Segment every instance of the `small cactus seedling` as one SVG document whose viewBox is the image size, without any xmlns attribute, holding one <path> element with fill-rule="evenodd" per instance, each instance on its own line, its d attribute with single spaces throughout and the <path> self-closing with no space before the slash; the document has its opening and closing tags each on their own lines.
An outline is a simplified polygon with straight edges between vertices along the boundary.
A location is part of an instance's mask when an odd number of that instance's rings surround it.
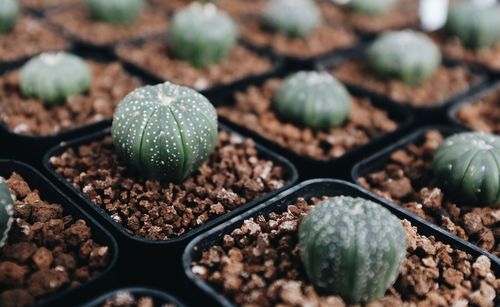
<svg viewBox="0 0 500 307">
<path fill-rule="evenodd" d="M 500 202 L 500 137 L 480 132 L 467 132 L 454 135 L 445 139 L 436 151 L 433 162 L 433 171 L 438 184 L 442 187 L 449 197 L 458 201 L 462 204 L 484 206 Z"/>
<path fill-rule="evenodd" d="M 91 16 L 96 20 L 112 24 L 121 25 L 133 24 L 141 13 L 144 6 L 144 0 L 87 0 L 87 8 Z"/>
<path fill-rule="evenodd" d="M 6 244 L 8 237 L 8 233 L 10 229 L 13 222 L 14 204 L 14 198 L 4 178 L 0 176 L 0 248 Z"/>
<path fill-rule="evenodd" d="M 16 0 L 0 0 L 0 34 L 5 34 L 10 32 L 14 28 L 17 18 L 19 14 L 19 7 Z"/>
<path fill-rule="evenodd" d="M 373 72 L 386 79 L 394 78 L 410 85 L 419 85 L 428 79 L 436 70 L 441 62 L 441 54 L 439 49 L 433 41 L 428 37 L 425 34 L 409 30 L 402 31 L 393 31 L 382 34 L 369 48 L 367 52 L 368 63 Z"/>
<path fill-rule="evenodd" d="M 489 47 L 500 41 L 500 5 L 496 5 L 493 7 L 485 7 L 484 5 L 480 5 L 472 1 L 461 1 L 451 6 L 449 11 L 449 15 L 446 27 L 447 32 L 452 35 L 457 37 L 468 47 L 476 49 L 484 47 Z"/>
<path fill-rule="evenodd" d="M 77 56 L 63 52 L 56 53 L 44 53 L 32 59 L 25 64 L 21 71 L 20 78 L 20 89 L 25 96 L 39 99 L 49 106 L 65 102 L 68 97 L 79 95 L 85 92 L 89 89 L 91 82 L 91 72 L 84 60 Z"/>
<path fill-rule="evenodd" d="M 395 0 L 350 0 L 346 6 L 350 9 L 357 12 L 368 15 L 380 15 L 385 13 L 389 11 L 395 4 Z"/>
<path fill-rule="evenodd" d="M 319 289 L 335 295 L 339 295 L 350 304 L 365 303 L 383 296 L 387 290 L 392 286 L 400 272 L 406 253 L 406 234 L 399 219 L 392 215 L 388 210 L 373 202 L 365 199 L 340 196 L 319 202 L 304 218 L 299 228 L 299 248 L 301 257 L 306 273 L 313 284 Z"/>
<path fill-rule="evenodd" d="M 346 119 L 350 112 L 351 97 L 343 84 L 338 81 L 327 72 L 299 72 L 287 77 L 275 94 L 273 101 L 275 109 L 280 118 L 308 127 L 315 129 L 329 129 L 341 125 Z"/>
<path fill-rule="evenodd" d="M 118 107 L 113 117 L 112 130 L 113 142 L 118 153 L 127 163 L 149 178 L 180 182 L 200 167 L 203 162 L 208 158 L 214 149 L 218 133 L 217 114 L 211 103 L 202 95 L 190 88 L 184 87 L 167 82 L 154 86 L 147 86 L 137 89 L 125 97 Z"/>
<path fill-rule="evenodd" d="M 218 63 L 230 53 L 237 41 L 237 32 L 235 24 L 227 14 L 221 11 L 212 3 L 208 3 L 204 4 L 196 2 L 190 5 L 186 8 L 179 11 L 174 15 L 171 28 L 171 48 L 174 54 L 180 59 L 188 62 L 197 67 L 205 67 L 209 65 Z"/>
<path fill-rule="evenodd" d="M 292 37 L 307 37 L 312 31 L 318 27 L 321 22 L 321 14 L 316 4 L 311 0 L 272 0 L 266 7 L 263 16 L 263 23 L 272 30 L 286 35 Z"/>
</svg>

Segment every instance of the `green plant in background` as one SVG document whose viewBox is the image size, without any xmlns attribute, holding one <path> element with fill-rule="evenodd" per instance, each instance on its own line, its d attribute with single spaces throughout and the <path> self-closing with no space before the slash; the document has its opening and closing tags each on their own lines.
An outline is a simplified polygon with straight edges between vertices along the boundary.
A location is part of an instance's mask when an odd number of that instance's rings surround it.
<svg viewBox="0 0 500 307">
<path fill-rule="evenodd" d="M 4 178 L 0 176 L 0 248 L 6 244 L 8 237 L 8 233 L 10 229 L 13 222 L 14 206 L 14 198 Z"/>
<path fill-rule="evenodd" d="M 14 27 L 20 10 L 18 4 L 16 0 L 0 0 L 0 34 L 5 34 L 10 32 Z"/>
<path fill-rule="evenodd" d="M 262 16 L 265 27 L 266 26 L 272 30 L 286 35 L 292 37 L 306 37 L 321 24 L 321 12 L 313 0 L 272 0 L 267 5 Z"/>
<path fill-rule="evenodd" d="M 278 116 L 284 120 L 294 122 L 301 125 L 315 129 L 329 129 L 341 125 L 350 114 L 351 97 L 343 84 L 338 81 L 327 72 L 317 72 L 313 71 L 309 72 L 302 71 L 294 74 L 286 78 L 274 96 L 273 103 Z"/>
<path fill-rule="evenodd" d="M 214 150 L 218 133 L 217 114 L 211 103 L 202 95 L 190 88 L 180 86 L 168 82 L 154 86 L 146 86 L 135 90 L 125 97 L 115 112 L 112 125 L 112 137 L 117 153 L 130 165 L 141 172 L 145 177 L 170 181 L 180 182 L 193 172 L 198 169 Z"/>
<path fill-rule="evenodd" d="M 450 7 L 449 14 L 446 26 L 446 31 L 450 34 L 457 37 L 469 48 L 476 48 L 489 47 L 500 41 L 500 5 L 496 5 L 492 7 L 481 5 L 472 1 L 460 1 Z"/>
<path fill-rule="evenodd" d="M 329 293 L 339 295 L 350 304 L 365 303 L 383 296 L 387 290 L 392 286 L 400 272 L 406 253 L 406 235 L 400 220 L 383 207 L 371 201 L 361 198 L 339 196 L 318 203 L 304 218 L 299 227 L 299 248 L 301 257 L 306 273 L 313 284 L 318 288 Z"/>
<path fill-rule="evenodd" d="M 380 15 L 385 13 L 389 11 L 395 4 L 395 0 L 351 0 L 345 5 L 350 9 L 357 12 L 368 15 Z"/>
<path fill-rule="evenodd" d="M 205 67 L 209 65 L 218 63 L 228 56 L 235 45 L 237 40 L 237 33 L 236 26 L 231 18 L 225 13 L 219 10 L 214 4 L 210 3 L 203 4 L 196 2 L 191 4 L 186 8 L 176 12 L 173 18 L 170 32 L 171 38 L 171 48 L 174 54 L 180 59 L 188 62 L 197 67 Z"/>
<path fill-rule="evenodd" d="M 441 61 L 441 52 L 434 42 L 425 34 L 409 30 L 402 31 L 391 31 L 383 34 L 367 49 L 367 57 L 368 63 L 373 72 L 383 78 L 388 79 L 394 78 L 410 85 L 418 85 L 430 78 L 440 65 Z"/>
<path fill-rule="evenodd" d="M 144 0 L 87 0 L 87 8 L 90 14 L 94 19 L 112 24 L 121 25 L 127 25 L 135 22 L 141 13 L 144 6 Z"/>
<path fill-rule="evenodd" d="M 33 58 L 22 67 L 20 75 L 20 88 L 23 94 L 27 97 L 39 99 L 49 106 L 65 102 L 68 97 L 79 95 L 85 92 L 89 89 L 91 82 L 91 72 L 84 60 L 75 55 L 64 52 L 59 52 L 55 53 L 45 53 Z"/>
<path fill-rule="evenodd" d="M 500 202 L 500 137 L 494 135 L 478 132 L 467 132 L 454 135 L 445 139 L 436 151 L 433 162 L 433 171 L 438 184 L 442 187 L 449 197 L 463 204 L 484 206 Z"/>
</svg>

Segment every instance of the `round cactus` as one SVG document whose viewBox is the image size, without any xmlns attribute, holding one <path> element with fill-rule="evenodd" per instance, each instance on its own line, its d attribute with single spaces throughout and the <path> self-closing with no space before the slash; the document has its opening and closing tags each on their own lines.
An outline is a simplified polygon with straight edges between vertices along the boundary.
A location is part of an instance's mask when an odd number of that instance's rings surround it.
<svg viewBox="0 0 500 307">
<path fill-rule="evenodd" d="M 440 145 L 435 154 L 433 162 L 433 171 L 437 182 L 445 191 L 449 197 L 458 201 L 462 204 L 484 206 L 500 202 L 500 137 L 480 132 L 467 132 L 454 135 L 448 138 Z"/>
<path fill-rule="evenodd" d="M 0 34 L 4 34 L 11 31 L 15 25 L 17 18 L 19 14 L 19 7 L 16 0 L 2 0 L 0 3 Z"/>
<path fill-rule="evenodd" d="M 184 9 L 179 11 L 174 15 L 171 28 L 171 48 L 173 52 L 179 59 L 187 61 L 193 65 L 199 67 L 205 67 L 212 64 L 218 63 L 228 55 L 236 43 L 237 39 L 237 32 L 235 24 L 227 14 L 221 11 L 212 3 L 208 3 L 204 4 L 196 2 Z"/>
<path fill-rule="evenodd" d="M 63 52 L 56 53 L 44 53 L 32 59 L 25 64 L 21 71 L 20 78 L 20 88 L 23 94 L 28 97 L 33 97 L 42 100 L 48 106 L 64 102 L 68 97 L 82 94 L 89 89 L 91 81 L 91 72 L 87 65 L 82 59 L 77 56 Z"/>
<path fill-rule="evenodd" d="M 275 94 L 273 101 L 275 109 L 280 118 L 297 123 L 304 126 L 316 129 L 329 129 L 341 125 L 346 119 L 350 112 L 351 97 L 343 84 L 338 81 L 327 72 L 313 72 L 299 72 L 287 77 Z"/>
<path fill-rule="evenodd" d="M 352 0 L 347 3 L 347 7 L 352 10 L 363 14 L 370 15 L 379 15 L 387 12 L 395 5 L 395 0 Z"/>
<path fill-rule="evenodd" d="M 87 8 L 92 18 L 101 21 L 112 24 L 122 25 L 133 24 L 141 13 L 144 6 L 144 0 L 87 0 Z"/>
<path fill-rule="evenodd" d="M 125 97 L 118 107 L 113 117 L 112 130 L 113 142 L 118 153 L 127 163 L 138 170 L 145 176 L 151 178 L 179 182 L 198 169 L 201 165 L 210 155 L 214 149 L 218 133 L 217 116 L 214 107 L 204 96 L 189 88 L 180 86 L 168 82 L 154 86 L 147 86 L 137 89 Z"/>
<path fill-rule="evenodd" d="M 491 46 L 500 41 L 500 5 L 496 5 L 493 7 L 486 7 L 471 1 L 462 1 L 450 7 L 449 15 L 446 27 L 448 33 L 459 38 L 465 45 L 471 48 L 479 48 Z"/>
<path fill-rule="evenodd" d="M 392 31 L 381 35 L 368 49 L 367 54 L 368 64 L 375 73 L 384 78 L 394 78 L 411 85 L 417 85 L 422 83 L 428 79 L 436 70 L 441 62 L 441 54 L 439 49 L 433 41 L 428 37 L 425 34 L 409 30 L 403 31 Z"/>
<path fill-rule="evenodd" d="M 13 222 L 14 204 L 14 198 L 4 178 L 0 176 L 0 248 L 4 246 L 7 241 L 8 237 L 8 233 L 10 229 Z"/>
<path fill-rule="evenodd" d="M 323 201 L 317 204 L 302 221 L 299 230 L 299 246 L 301 258 L 307 275 L 314 285 L 324 291 L 334 294 L 339 295 L 350 304 L 365 303 L 383 296 L 387 290 L 393 285 L 402 267 L 406 252 L 406 234 L 399 219 L 392 215 L 388 210 L 373 202 L 365 199 L 340 196 Z"/>
<path fill-rule="evenodd" d="M 311 0 L 272 0 L 266 7 L 263 16 L 263 21 L 266 26 L 273 30 L 291 37 L 307 37 L 314 29 L 318 27 L 321 22 L 321 14 L 316 4 Z"/>
</svg>

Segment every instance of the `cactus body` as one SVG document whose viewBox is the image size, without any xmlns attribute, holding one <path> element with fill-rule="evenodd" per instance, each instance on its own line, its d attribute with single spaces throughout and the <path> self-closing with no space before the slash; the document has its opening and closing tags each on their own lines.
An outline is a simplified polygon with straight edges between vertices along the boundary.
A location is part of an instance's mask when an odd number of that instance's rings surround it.
<svg viewBox="0 0 500 307">
<path fill-rule="evenodd" d="M 428 79 L 436 70 L 441 62 L 441 54 L 439 49 L 432 40 L 422 33 L 407 30 L 403 31 L 387 32 L 377 39 L 369 48 L 367 52 L 368 64 L 374 72 L 383 78 L 394 78 L 411 85 L 419 85 Z"/>
<path fill-rule="evenodd" d="M 406 253 L 406 234 L 399 219 L 392 215 L 388 210 L 373 202 L 364 199 L 340 196 L 323 201 L 317 204 L 302 221 L 299 230 L 299 245 L 300 253 L 306 273 L 315 286 L 327 292 L 342 296 L 349 304 L 364 303 L 382 297 L 395 281 L 401 269 Z"/>
<path fill-rule="evenodd" d="M 304 126 L 316 129 L 327 129 L 341 125 L 349 115 L 350 111 L 351 98 L 345 87 L 331 75 L 325 72 L 316 72 L 298 72 L 285 79 L 283 83 L 274 96 L 274 106 L 276 111 L 280 118 L 297 123 Z"/>
<path fill-rule="evenodd" d="M 13 28 L 19 14 L 19 7 L 16 0 L 2 0 L 0 3 L 0 34 L 4 34 L 10 32 Z"/>
<path fill-rule="evenodd" d="M 14 204 L 14 199 L 10 190 L 4 178 L 0 176 L 0 248 L 6 244 L 8 237 L 8 233 L 10 229 L 13 222 Z"/>
<path fill-rule="evenodd" d="M 193 65 L 199 67 L 205 67 L 209 65 L 218 63 L 230 53 L 237 41 L 237 32 L 235 24 L 227 14 L 217 9 L 215 5 L 211 3 L 204 4 L 198 3 L 193 3 L 186 8 L 176 13 L 173 19 L 171 29 L 171 46 L 174 53 L 178 58 L 189 62 Z"/>
<path fill-rule="evenodd" d="M 214 149 L 218 133 L 216 111 L 210 102 L 203 96 L 194 90 L 167 82 L 154 86 L 147 86 L 137 89 L 125 97 L 118 107 L 113 117 L 112 132 L 113 142 L 118 153 L 127 163 L 141 172 L 145 177 L 179 182 L 199 168 L 204 161 L 208 158 Z"/>
<path fill-rule="evenodd" d="M 144 0 L 87 0 L 87 8 L 90 14 L 94 19 L 112 24 L 123 25 L 131 24 L 135 22 L 142 11 L 144 4 Z"/>
<path fill-rule="evenodd" d="M 395 3 L 395 0 L 352 0 L 347 3 L 347 7 L 352 10 L 363 14 L 370 15 L 378 15 L 383 14 L 387 12 L 392 8 Z"/>
<path fill-rule="evenodd" d="M 314 29 L 318 27 L 321 22 L 321 14 L 316 4 L 310 0 L 272 0 L 265 9 L 263 16 L 264 25 L 275 31 L 291 37 L 307 37 Z"/>
<path fill-rule="evenodd" d="M 484 206 L 500 202 L 500 137 L 479 132 L 468 132 L 454 135 L 446 139 L 436 151 L 433 162 L 433 169 L 436 179 L 440 186 L 444 189 L 448 196 L 464 204 Z"/>
</svg>

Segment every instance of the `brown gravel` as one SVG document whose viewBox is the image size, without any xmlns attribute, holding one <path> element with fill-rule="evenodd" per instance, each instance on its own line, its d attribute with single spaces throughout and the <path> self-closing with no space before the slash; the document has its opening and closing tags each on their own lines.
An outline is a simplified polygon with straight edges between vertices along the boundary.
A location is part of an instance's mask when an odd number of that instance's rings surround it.
<svg viewBox="0 0 500 307">
<path fill-rule="evenodd" d="M 432 173 L 432 161 L 434 152 L 443 140 L 441 133 L 431 130 L 425 134 L 425 139 L 417 144 L 412 144 L 391 154 L 390 159 L 381 170 L 370 174 L 358 179 L 359 183 L 366 188 L 375 192 L 401 206 L 407 210 L 480 247 L 500 257 L 500 205 L 489 207 L 479 208 L 463 206 L 459 206 L 448 199 L 437 186 Z"/>
<path fill-rule="evenodd" d="M 180 236 L 204 224 L 208 221 L 224 214 L 285 185 L 287 179 L 282 168 L 270 161 L 259 158 L 254 142 L 226 132 L 220 132 L 215 151 L 200 169 L 180 184 L 161 184 L 157 181 L 138 179 L 118 158 L 113 147 L 111 137 L 107 137 L 103 140 L 79 147 L 77 151 L 69 150 L 59 157 L 53 157 L 49 160 L 56 172 L 60 173 L 95 204 L 105 209 L 113 219 L 138 236 L 153 240 L 166 240 Z"/>
<path fill-rule="evenodd" d="M 241 16 L 258 13 L 265 5 L 267 2 L 267 0 L 220 0 L 217 4 L 221 9 L 227 12 L 232 15 Z M 178 9 L 182 8 L 188 5 L 193 1 L 191 0 L 152 0 L 153 3 L 161 5 L 166 8 L 170 11 L 174 11 Z"/>
<path fill-rule="evenodd" d="M 299 199 L 289 206 L 285 213 L 271 213 L 268 217 L 262 216 L 246 220 L 242 226 L 225 235 L 220 243 L 202 252 L 201 259 L 196 259 L 192 264 L 192 271 L 238 305 L 249 306 L 345 306 L 344 300 L 337 296 L 328 296 L 317 292 L 307 278 L 301 263 L 298 247 L 297 233 L 300 222 L 305 215 L 319 199 L 306 200 Z M 408 236 L 407 256 L 400 274 L 394 286 L 388 290 L 384 298 L 367 305 L 368 307 L 383 306 L 452 306 L 465 306 L 469 305 L 493 306 L 496 295 L 500 294 L 500 281 L 490 269 L 491 263 L 487 257 L 481 256 L 476 259 L 464 252 L 453 248 L 438 241 L 433 237 L 426 237 L 417 233 L 416 229 L 405 219 L 402 223 Z"/>
<path fill-rule="evenodd" d="M 41 199 L 38 191 L 30 189 L 29 184 L 18 174 L 12 173 L 7 183 L 16 198 L 14 210 L 15 220 L 9 234 L 9 242 L 0 250 L 0 306 L 30 306 L 40 299 L 69 288 L 74 288 L 88 281 L 108 266 L 110 254 L 109 247 L 100 245 L 93 241 L 91 230 L 84 220 L 76 220 L 70 215 L 66 215 L 62 205 L 49 203 Z"/>
<path fill-rule="evenodd" d="M 112 298 L 108 299 L 105 303 L 100 306 L 105 307 L 148 307 L 161 306 L 158 304 L 155 305 L 154 299 L 150 296 L 137 296 L 127 291 L 118 291 Z M 163 307 L 173 307 L 176 305 L 168 303 L 165 303 L 160 305 Z"/>
<path fill-rule="evenodd" d="M 77 3 L 83 1 L 81 0 L 19 0 L 19 3 L 24 7 L 37 10 L 56 7 L 59 6 L 63 6 Z"/>
<path fill-rule="evenodd" d="M 115 43 L 126 40 L 133 40 L 167 32 L 168 26 L 168 19 L 166 14 L 163 10 L 149 6 L 145 7 L 143 12 L 136 22 L 131 25 L 113 25 L 93 20 L 82 5 L 74 5 L 50 13 L 46 16 L 50 21 L 71 35 L 84 42 L 95 45 L 106 45 Z"/>
<path fill-rule="evenodd" d="M 472 103 L 465 104 L 458 108 L 456 115 L 458 120 L 459 120 L 465 125 L 472 129 L 500 135 L 500 88 L 498 88 L 484 97 Z"/>
<path fill-rule="evenodd" d="M 87 61 L 92 72 L 93 79 L 89 92 L 85 95 L 70 97 L 65 104 L 48 108 L 38 99 L 27 99 L 23 97 L 18 85 L 19 69 L 0 77 L 0 121 L 15 133 L 36 136 L 45 136 L 55 134 L 59 132 L 111 118 L 116 106 L 126 94 L 141 85 L 138 79 L 129 75 L 118 62 L 104 64 L 91 61 Z"/>
<path fill-rule="evenodd" d="M 446 102 L 447 100 L 465 92 L 481 81 L 481 77 L 473 73 L 463 66 L 450 67 L 440 66 L 434 74 L 426 81 L 422 85 L 416 86 L 410 86 L 398 80 L 384 80 L 373 74 L 369 69 L 367 63 L 359 59 L 345 61 L 339 66 L 331 70 L 333 74 L 345 83 L 354 85 L 374 92 L 381 95 L 387 96 L 397 103 L 407 103 L 415 107 L 429 107 L 438 106 Z"/>
<path fill-rule="evenodd" d="M 48 25 L 32 17 L 24 16 L 18 19 L 14 28 L 10 33 L 0 36 L 0 62 L 10 62 L 20 60 L 37 54 L 45 51 L 62 50 L 70 47 L 70 43 L 64 38 L 51 29 Z"/>
<path fill-rule="evenodd" d="M 268 58 L 262 57 L 256 53 L 239 45 L 235 47 L 227 58 L 223 60 L 220 64 L 212 65 L 206 68 L 198 68 L 194 67 L 187 62 L 176 59 L 169 50 L 168 43 L 163 41 L 155 40 L 139 45 L 124 45 L 116 50 L 120 58 L 135 65 L 140 67 L 161 79 L 171 81 L 178 84 L 193 87 L 198 90 L 203 90 L 215 85 L 222 84 L 227 84 L 250 76 L 269 72 L 272 68 L 272 63 Z"/>
<path fill-rule="evenodd" d="M 347 121 L 342 126 L 326 131 L 317 131 L 281 121 L 274 112 L 272 108 L 272 97 L 282 81 L 277 79 L 271 79 L 260 87 L 253 86 L 243 92 L 237 92 L 235 96 L 236 104 L 229 106 L 222 106 L 218 108 L 219 115 L 251 130 L 274 142 L 295 152 L 300 155 L 318 159 L 328 159 L 341 156 L 350 150 L 365 144 L 371 140 L 397 129 L 397 124 L 389 118 L 386 112 L 373 106 L 369 99 L 353 97 L 352 102 L 352 111 Z"/>
</svg>

